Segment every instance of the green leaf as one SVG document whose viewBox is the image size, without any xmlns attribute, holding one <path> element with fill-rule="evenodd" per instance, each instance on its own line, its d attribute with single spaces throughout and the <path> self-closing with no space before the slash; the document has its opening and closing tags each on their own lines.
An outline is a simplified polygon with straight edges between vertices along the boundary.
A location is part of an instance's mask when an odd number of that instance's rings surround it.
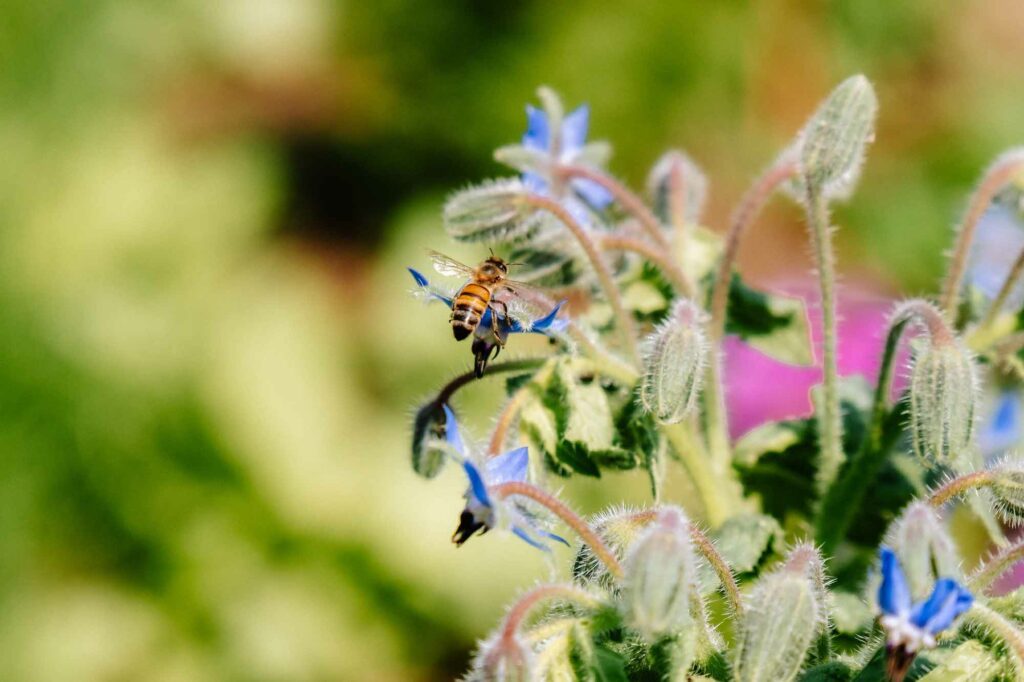
<svg viewBox="0 0 1024 682">
<path fill-rule="evenodd" d="M 559 441 L 556 450 L 555 457 L 558 468 L 555 472 L 566 476 L 570 471 L 593 477 L 599 478 L 601 474 L 600 469 L 595 461 L 591 458 L 590 453 L 584 444 L 563 439 Z"/>
<path fill-rule="evenodd" d="M 805 304 L 799 299 L 761 292 L 748 287 L 738 275 L 734 274 L 730 286 L 727 311 L 726 332 L 738 336 L 754 348 L 781 362 L 799 366 L 812 366 L 814 361 L 810 329 Z"/>
<path fill-rule="evenodd" d="M 593 656 L 591 660 L 591 669 L 593 673 L 593 677 L 596 682 L 628 682 L 625 667 L 625 659 L 618 653 L 602 646 L 596 646 L 593 651 Z"/>
<path fill-rule="evenodd" d="M 731 517 L 714 532 L 714 542 L 722 556 L 735 572 L 740 574 L 752 572 L 759 567 L 763 560 L 773 547 L 779 545 L 783 539 L 782 529 L 774 517 L 759 514 L 748 514 Z"/>
</svg>

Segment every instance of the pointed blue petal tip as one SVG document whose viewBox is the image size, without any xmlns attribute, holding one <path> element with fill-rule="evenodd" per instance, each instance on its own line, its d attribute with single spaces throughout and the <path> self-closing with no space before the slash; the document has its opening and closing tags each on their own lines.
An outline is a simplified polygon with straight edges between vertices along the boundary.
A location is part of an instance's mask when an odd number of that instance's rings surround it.
<svg viewBox="0 0 1024 682">
<path fill-rule="evenodd" d="M 878 604 L 884 613 L 895 615 L 906 613 L 911 609 L 912 603 L 911 597 L 904 573 L 894 552 L 889 547 L 881 547 L 880 552 L 882 581 L 878 591 Z"/>
<path fill-rule="evenodd" d="M 407 269 L 410 273 L 414 279 L 417 285 L 421 287 L 425 287 L 429 285 L 429 280 L 422 274 L 413 268 L 409 266 Z"/>
</svg>

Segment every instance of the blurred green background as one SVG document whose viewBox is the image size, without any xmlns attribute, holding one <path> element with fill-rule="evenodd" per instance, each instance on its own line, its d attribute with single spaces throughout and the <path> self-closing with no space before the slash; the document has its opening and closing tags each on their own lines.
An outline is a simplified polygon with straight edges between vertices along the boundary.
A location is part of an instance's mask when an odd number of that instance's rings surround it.
<svg viewBox="0 0 1024 682">
<path fill-rule="evenodd" d="M 448 680 L 465 670 L 474 639 L 485 634 L 516 590 L 557 570 L 525 545 L 496 533 L 456 551 L 450 544 L 463 483 L 453 470 L 427 483 L 408 469 L 408 420 L 414 401 L 469 364 L 467 349 L 452 342 L 442 312 L 411 300 L 404 264 L 425 266 L 428 245 L 472 260 L 475 254 L 447 244 L 437 216 L 445 191 L 502 172 L 490 159 L 492 147 L 519 139 L 536 85 L 552 84 L 570 104 L 591 103 L 593 135 L 616 143 L 613 171 L 637 185 L 665 146 L 683 147 L 710 173 L 713 187 L 706 222 L 720 230 L 734 200 L 838 80 L 862 70 L 877 84 L 881 123 L 860 190 L 838 213 L 840 271 L 894 294 L 932 291 L 954 221 L 978 172 L 999 150 L 1024 140 L 1024 5 L 1019 0 L 802 2 L 548 2 L 253 0 L 6 0 L 0 33 L 0 680 Z M 798 212 L 778 200 L 744 249 L 744 264 L 762 282 L 806 272 L 808 265 Z M 587 512 L 620 497 L 642 500 L 643 481 L 627 476 L 570 485 L 570 497 Z M 497 398 L 490 387 L 472 388 L 460 400 L 479 435 Z"/>
</svg>

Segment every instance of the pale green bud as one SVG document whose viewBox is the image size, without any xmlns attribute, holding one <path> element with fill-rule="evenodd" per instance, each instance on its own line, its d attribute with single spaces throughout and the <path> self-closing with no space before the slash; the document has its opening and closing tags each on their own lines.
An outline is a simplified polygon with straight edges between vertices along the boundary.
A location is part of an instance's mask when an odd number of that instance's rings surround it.
<svg viewBox="0 0 1024 682">
<path fill-rule="evenodd" d="M 654 211 L 663 224 L 673 224 L 680 219 L 684 224 L 695 224 L 699 221 L 707 196 L 707 179 L 699 167 L 683 151 L 671 150 L 663 155 L 652 168 L 647 179 L 647 190 L 652 202 Z"/>
<path fill-rule="evenodd" d="M 443 218 L 446 229 L 450 236 L 459 241 L 502 243 L 514 242 L 526 238 L 537 230 L 544 219 L 544 214 L 530 206 L 526 200 L 528 191 L 518 179 L 505 179 L 488 182 L 459 191 L 450 196 L 443 209 Z"/>
<path fill-rule="evenodd" d="M 899 559 L 908 583 L 914 601 L 926 598 L 931 592 L 937 579 L 941 577 L 950 577 L 962 581 L 961 561 L 952 538 L 938 511 L 926 502 L 918 501 L 909 505 L 887 530 L 883 544 L 892 548 Z"/>
<path fill-rule="evenodd" d="M 621 560 L 627 554 L 629 549 L 643 533 L 650 523 L 649 512 L 644 512 L 637 509 L 625 507 L 617 507 L 604 511 L 590 519 L 589 524 L 600 537 L 607 547 Z M 612 587 L 614 582 L 608 573 L 605 564 L 595 556 L 589 546 L 583 543 L 578 551 L 573 566 L 573 580 L 579 584 L 584 585 L 596 584 L 606 588 Z"/>
<path fill-rule="evenodd" d="M 494 159 L 499 162 L 521 172 L 546 172 L 551 162 L 549 152 L 522 145 L 508 145 L 498 148 L 494 153 Z"/>
<path fill-rule="evenodd" d="M 622 607 L 626 618 L 634 628 L 650 641 L 685 631 L 692 624 L 691 601 L 696 593 L 694 553 L 687 519 L 680 509 L 669 507 L 658 512 L 658 516 L 635 542 L 629 552 L 624 565 L 625 575 L 622 591 Z"/>
<path fill-rule="evenodd" d="M 927 463 L 950 465 L 967 456 L 974 428 L 978 383 L 975 363 L 971 353 L 958 339 L 927 336 L 918 340 L 911 365 L 909 393 L 911 430 L 915 453 Z"/>
<path fill-rule="evenodd" d="M 786 682 L 796 678 L 812 644 L 827 625 L 827 607 L 822 560 L 816 550 L 807 544 L 794 549 L 780 568 L 761 577 L 755 584 L 746 600 L 744 614 L 739 626 L 735 651 L 734 671 L 737 682 Z"/>
<path fill-rule="evenodd" d="M 1024 526 L 1024 461 L 1018 460 L 1009 460 L 993 467 L 996 474 L 990 489 L 995 502 L 995 509 L 1000 519 L 1005 523 L 1011 526 Z"/>
<path fill-rule="evenodd" d="M 866 145 L 873 139 L 878 100 L 870 83 L 863 75 L 856 75 L 844 81 L 833 91 L 808 122 L 801 133 L 801 163 L 804 181 L 809 189 L 826 198 L 841 198 L 849 194 L 856 183 L 865 153 Z"/>
<path fill-rule="evenodd" d="M 419 409 L 414 418 L 412 440 L 412 463 L 414 471 L 425 478 L 432 478 L 438 474 L 444 466 L 448 453 L 444 439 L 445 417 L 443 411 L 432 402 Z"/>
<path fill-rule="evenodd" d="M 700 393 L 709 344 L 705 327 L 705 315 L 702 310 L 690 301 L 684 299 L 677 302 L 668 318 L 658 326 L 646 340 L 643 354 L 644 374 L 640 386 L 640 399 L 643 408 L 662 423 L 678 423 L 696 406 Z"/>
</svg>

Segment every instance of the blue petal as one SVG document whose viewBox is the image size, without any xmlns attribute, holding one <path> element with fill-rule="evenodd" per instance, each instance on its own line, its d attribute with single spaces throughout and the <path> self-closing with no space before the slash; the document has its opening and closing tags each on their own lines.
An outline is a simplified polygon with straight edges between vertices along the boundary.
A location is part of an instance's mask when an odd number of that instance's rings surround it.
<svg viewBox="0 0 1024 682">
<path fill-rule="evenodd" d="M 492 506 L 486 486 L 478 468 L 469 459 L 463 461 L 463 466 L 470 483 L 470 492 L 475 501 L 486 507 Z"/>
<path fill-rule="evenodd" d="M 532 546 L 543 551 L 547 552 L 551 551 L 549 547 L 538 540 L 532 537 L 520 526 L 512 526 L 511 531 L 517 536 Z"/>
<path fill-rule="evenodd" d="M 464 445 L 456 418 L 454 413 L 447 404 L 443 404 L 443 409 L 446 417 L 445 426 L 445 432 L 446 440 L 459 455 L 464 457 L 466 456 Z"/>
<path fill-rule="evenodd" d="M 614 197 L 609 191 L 599 184 L 594 181 L 584 178 L 578 178 L 572 181 L 571 185 L 575 192 L 588 204 L 596 210 L 603 210 L 613 201 Z"/>
<path fill-rule="evenodd" d="M 912 601 L 906 579 L 895 553 L 886 546 L 880 549 L 882 579 L 877 598 L 879 606 L 884 613 L 898 615 L 911 611 Z"/>
<path fill-rule="evenodd" d="M 571 547 L 570 543 L 562 537 L 556 534 L 546 531 L 538 530 L 541 534 L 551 539 L 561 543 L 568 547 Z"/>
<path fill-rule="evenodd" d="M 559 312 L 566 301 L 562 300 L 556 304 L 548 314 L 533 321 L 530 326 L 530 332 L 544 332 L 550 329 L 555 321 Z"/>
<path fill-rule="evenodd" d="M 526 189 L 531 192 L 541 194 L 545 194 L 548 187 L 548 182 L 539 174 L 531 172 L 522 173 L 521 179 Z"/>
<path fill-rule="evenodd" d="M 988 455 L 999 454 L 1016 445 L 1022 439 L 1022 408 L 1020 396 L 1016 391 L 1004 391 L 998 400 L 994 413 L 979 434 L 978 443 L 983 454 Z"/>
<path fill-rule="evenodd" d="M 562 154 L 574 153 L 583 147 L 586 141 L 589 123 L 589 107 L 585 103 L 566 116 L 562 124 L 561 133 Z"/>
<path fill-rule="evenodd" d="M 934 635 L 948 628 L 957 617 L 969 608 L 973 602 L 973 596 L 953 579 L 943 578 L 938 581 L 928 599 L 914 608 L 910 619 L 913 624 Z"/>
<path fill-rule="evenodd" d="M 967 279 L 989 299 L 995 298 L 1012 268 L 1013 261 L 1024 246 L 1024 230 L 1018 213 L 1008 206 L 996 203 L 992 205 L 985 213 L 979 222 L 970 254 L 970 262 Z M 1009 302 L 1010 306 L 1020 306 L 1022 285 L 1018 284 L 1013 290 Z"/>
<path fill-rule="evenodd" d="M 490 485 L 494 485 L 512 481 L 525 481 L 527 477 L 529 458 L 527 447 L 521 447 L 502 454 L 489 458 L 485 464 L 487 479 Z"/>
<path fill-rule="evenodd" d="M 525 147 L 548 152 L 550 144 L 550 134 L 548 118 L 546 112 L 533 106 L 527 105 L 526 109 L 527 115 L 527 129 L 522 139 L 522 143 Z"/>
<path fill-rule="evenodd" d="M 453 299 L 440 294 L 431 287 L 428 279 L 423 274 L 410 267 L 407 269 L 415 280 L 416 284 L 426 292 L 428 296 L 444 303 L 450 308 L 453 306 Z"/>
</svg>

